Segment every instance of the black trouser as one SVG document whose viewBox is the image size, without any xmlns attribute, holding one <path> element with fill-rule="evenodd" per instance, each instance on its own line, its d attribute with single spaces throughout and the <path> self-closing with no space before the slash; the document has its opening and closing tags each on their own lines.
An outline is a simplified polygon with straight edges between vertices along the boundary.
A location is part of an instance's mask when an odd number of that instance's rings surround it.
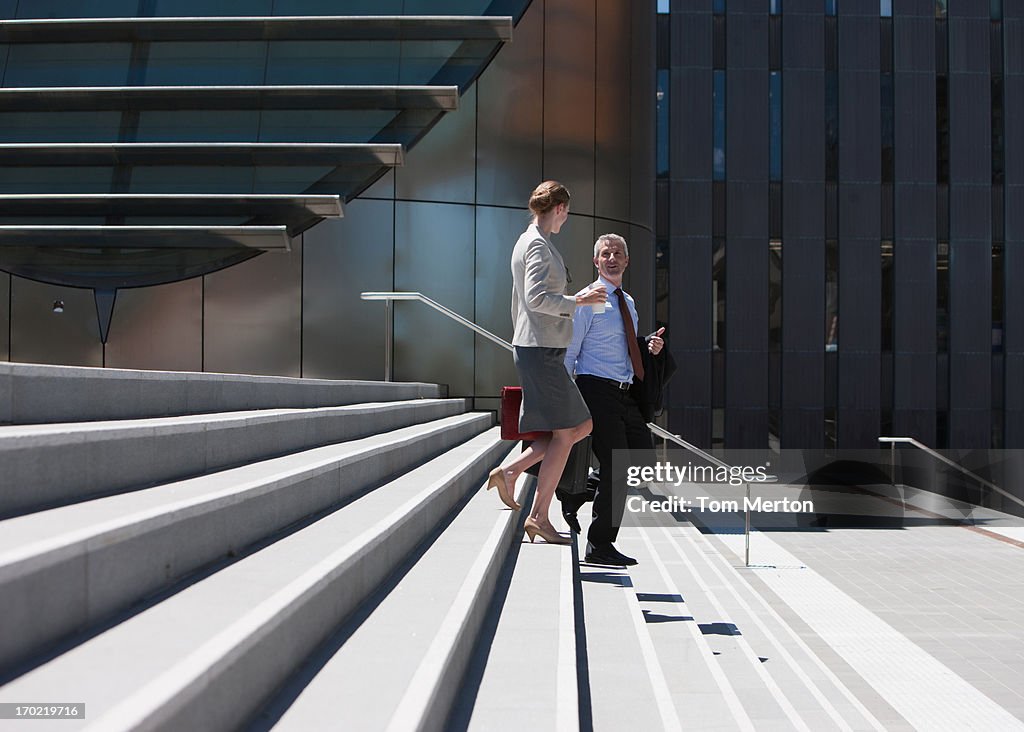
<svg viewBox="0 0 1024 732">
<path fill-rule="evenodd" d="M 626 469 L 629 461 L 622 456 L 613 466 L 612 457 L 614 450 L 654 450 L 654 445 L 649 430 L 633 397 L 628 390 L 622 390 L 614 382 L 578 374 L 576 383 L 592 415 L 592 447 L 600 466 L 600 481 L 594 503 L 592 520 L 587 539 L 594 545 L 615 542 L 622 518 L 626 497 Z M 618 490 L 613 490 L 613 484 L 617 484 Z"/>
</svg>

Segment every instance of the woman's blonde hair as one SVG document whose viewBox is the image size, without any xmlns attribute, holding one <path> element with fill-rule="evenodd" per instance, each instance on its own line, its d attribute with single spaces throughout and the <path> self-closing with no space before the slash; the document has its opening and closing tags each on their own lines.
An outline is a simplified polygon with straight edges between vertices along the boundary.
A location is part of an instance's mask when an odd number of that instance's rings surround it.
<svg viewBox="0 0 1024 732">
<path fill-rule="evenodd" d="M 537 186 L 531 195 L 529 202 L 529 209 L 536 216 L 544 215 L 560 204 L 569 204 L 570 194 L 566 187 L 560 183 L 552 180 L 544 182 Z"/>
</svg>

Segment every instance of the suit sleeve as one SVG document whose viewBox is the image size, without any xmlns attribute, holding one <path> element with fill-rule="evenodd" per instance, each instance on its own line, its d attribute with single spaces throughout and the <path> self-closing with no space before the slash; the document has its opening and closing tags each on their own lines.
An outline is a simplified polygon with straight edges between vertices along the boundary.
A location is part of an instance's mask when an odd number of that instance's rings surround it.
<svg viewBox="0 0 1024 732">
<path fill-rule="evenodd" d="M 526 306 L 531 310 L 549 315 L 571 317 L 576 309 L 575 298 L 560 293 L 548 292 L 546 281 L 554 263 L 550 250 L 542 240 L 535 240 L 528 245 L 525 260 L 525 269 L 524 292 Z"/>
</svg>

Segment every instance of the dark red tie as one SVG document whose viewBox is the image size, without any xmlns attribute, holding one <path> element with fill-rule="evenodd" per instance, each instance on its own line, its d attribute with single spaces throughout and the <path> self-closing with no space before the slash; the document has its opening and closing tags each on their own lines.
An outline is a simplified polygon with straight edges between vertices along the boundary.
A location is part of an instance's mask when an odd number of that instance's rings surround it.
<svg viewBox="0 0 1024 732">
<path fill-rule="evenodd" d="M 626 302 L 624 293 L 620 288 L 616 288 L 615 293 L 618 297 L 618 303 L 620 314 L 622 318 L 630 358 L 636 379 L 642 381 L 644 377 L 644 370 L 633 321 Z"/>
</svg>

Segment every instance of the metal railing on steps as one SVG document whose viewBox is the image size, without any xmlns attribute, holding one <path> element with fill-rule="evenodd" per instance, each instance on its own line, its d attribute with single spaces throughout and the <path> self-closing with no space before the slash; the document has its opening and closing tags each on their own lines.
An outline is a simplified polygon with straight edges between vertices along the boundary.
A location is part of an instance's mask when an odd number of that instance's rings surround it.
<svg viewBox="0 0 1024 732">
<path fill-rule="evenodd" d="M 1024 508 L 1024 502 L 1018 497 L 1011 494 L 997 485 L 978 475 L 916 439 L 911 437 L 901 437 L 885 436 L 877 438 L 880 444 L 890 444 L 890 479 L 895 486 L 896 482 L 895 470 L 896 466 L 896 444 L 906 444 L 918 449 L 976 481 L 981 485 L 991 490 L 1010 501 Z"/>
</svg>

